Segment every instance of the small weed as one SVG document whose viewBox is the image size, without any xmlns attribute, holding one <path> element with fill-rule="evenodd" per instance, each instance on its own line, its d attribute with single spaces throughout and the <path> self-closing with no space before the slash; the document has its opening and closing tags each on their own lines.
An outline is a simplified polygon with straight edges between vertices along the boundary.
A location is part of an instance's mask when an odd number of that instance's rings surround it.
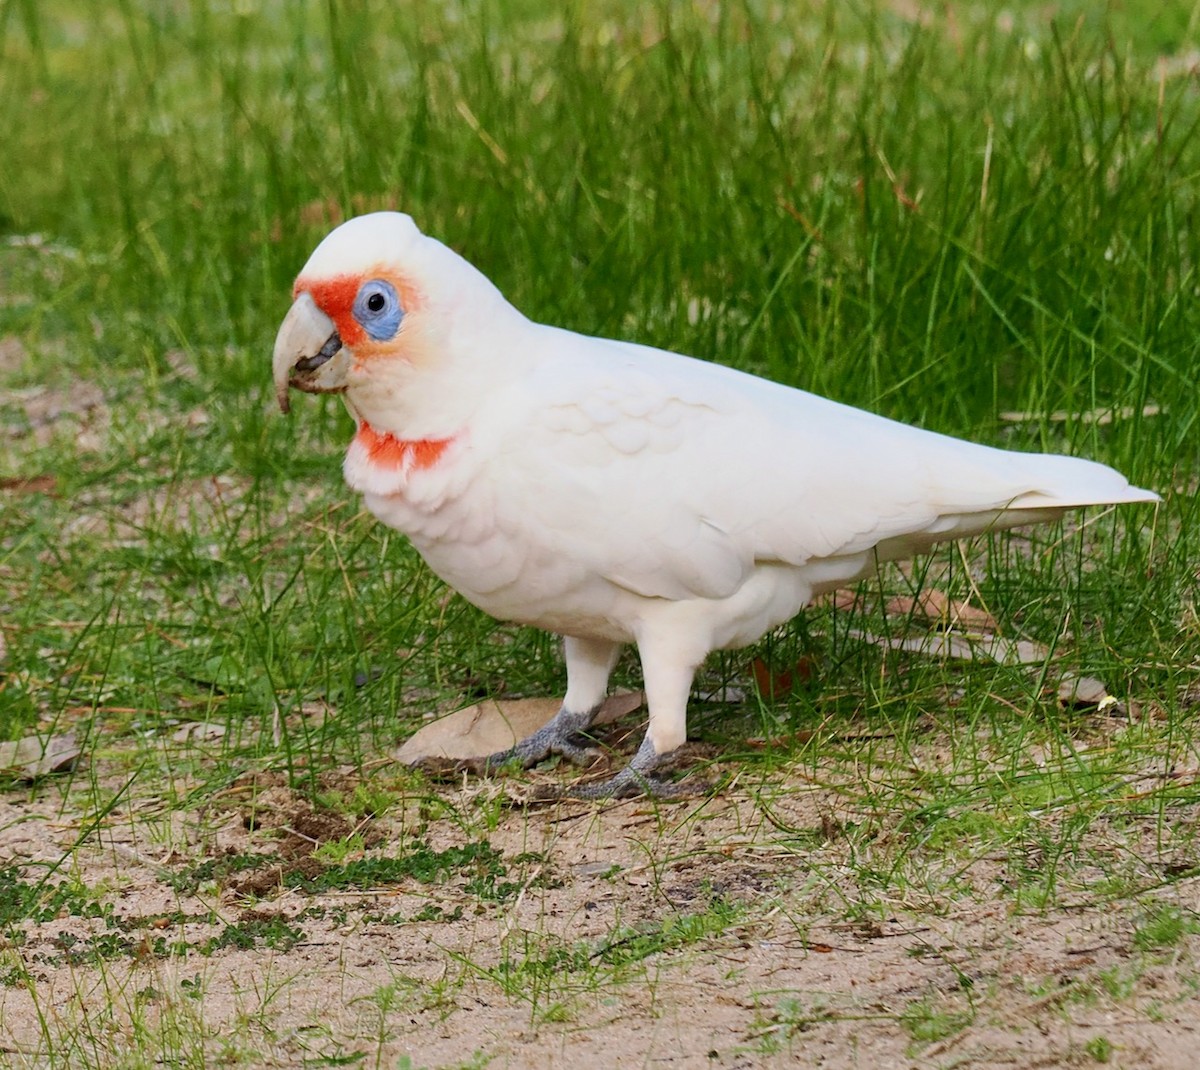
<svg viewBox="0 0 1200 1070">
<path fill-rule="evenodd" d="M 762 1054 L 775 1054 L 791 1048 L 794 1038 L 799 1034 L 807 1031 L 826 1017 L 826 1012 L 820 1007 L 806 1008 L 803 1000 L 794 996 L 780 998 L 768 1014 L 757 1014 L 749 1035 L 756 1041 L 756 1050 Z"/>
<path fill-rule="evenodd" d="M 1113 1052 L 1113 1045 L 1104 1035 L 1097 1035 L 1086 1042 L 1083 1046 L 1083 1051 L 1096 1062 L 1104 1064 L 1110 1062 Z"/>
<path fill-rule="evenodd" d="M 6 966 L 0 967 L 0 987 L 13 987 L 25 984 L 27 983 L 28 973 L 24 966 L 20 965 Z"/>
<path fill-rule="evenodd" d="M 138 955 L 146 946 L 143 940 L 118 932 L 104 932 L 83 937 L 70 933 L 62 933 L 51 940 L 51 945 L 63 952 L 61 960 L 72 965 L 92 963 Z"/>
<path fill-rule="evenodd" d="M 931 993 L 909 1004 L 902 1014 L 900 1020 L 915 1044 L 919 1048 L 959 1033 L 974 1021 L 975 1013 L 973 1006 L 966 1010 L 946 1006 L 937 994 Z"/>
<path fill-rule="evenodd" d="M 1142 974 L 1141 968 L 1134 963 L 1127 966 L 1116 965 L 1100 971 L 1095 975 L 1095 981 L 1100 990 L 1110 999 L 1119 1003 L 1128 1000 L 1136 990 L 1138 982 Z"/>
<path fill-rule="evenodd" d="M 461 906 L 457 906 L 452 910 L 447 912 L 442 906 L 435 904 L 429 904 L 414 914 L 411 918 L 405 919 L 397 915 L 379 919 L 385 921 L 392 921 L 399 923 L 443 922 L 450 923 L 460 920 L 464 914 Z"/>
<path fill-rule="evenodd" d="M 469 885 L 476 890 L 494 888 L 495 881 L 506 872 L 500 864 L 501 854 L 485 842 L 480 841 L 438 852 L 421 842 L 414 843 L 402 856 L 362 858 L 331 867 L 314 876 L 294 872 L 284 873 L 284 885 L 298 890 L 314 892 L 348 889 L 364 890 L 398 883 L 409 879 L 424 883 L 444 881 L 464 870 L 471 874 Z"/>
<path fill-rule="evenodd" d="M 210 859 L 176 873 L 168 875 L 166 879 L 173 889 L 180 894 L 190 894 L 212 881 L 220 883 L 235 874 L 257 869 L 266 866 L 278 866 L 279 856 L 259 853 L 233 853 Z"/>
<path fill-rule="evenodd" d="M 331 926 L 338 927 L 348 924 L 350 917 L 350 911 L 344 906 L 331 907 L 322 905 L 314 905 L 305 908 L 296 915 L 294 920 L 298 922 L 310 919 L 327 920 Z M 365 920 L 380 920 L 368 914 L 364 916 Z"/>
<path fill-rule="evenodd" d="M 638 962 L 651 956 L 691 945 L 711 934 L 722 932 L 735 922 L 740 912 L 736 905 L 717 897 L 707 912 L 676 915 L 656 925 L 645 926 L 623 931 L 619 930 L 592 952 L 588 959 L 618 968 Z"/>
<path fill-rule="evenodd" d="M 7 928 L 21 921 L 45 922 L 64 915 L 81 918 L 103 919 L 109 924 L 115 924 L 112 905 L 97 898 L 79 883 L 69 880 L 58 881 L 53 883 L 27 881 L 19 866 L 0 867 L 0 928 Z"/>
<path fill-rule="evenodd" d="M 1185 936 L 1200 933 L 1200 919 L 1194 912 L 1170 905 L 1155 907 L 1142 921 L 1133 932 L 1132 943 L 1134 948 L 1141 951 L 1165 949 L 1177 945 Z"/>
<path fill-rule="evenodd" d="M 344 839 L 326 842 L 321 844 L 314 849 L 311 856 L 313 860 L 327 866 L 334 868 L 341 866 L 350 858 L 362 855 L 366 849 L 363 836 L 358 832 Z"/>
<path fill-rule="evenodd" d="M 202 955 L 210 956 L 219 950 L 227 948 L 247 950 L 260 946 L 283 952 L 290 950 L 305 939 L 305 933 L 279 917 L 245 919 L 239 923 L 226 926 L 220 935 L 212 937 L 198 945 L 197 949 Z"/>
<path fill-rule="evenodd" d="M 545 939 L 528 932 L 520 934 L 521 945 L 516 954 L 513 947 L 506 945 L 502 959 L 497 966 L 484 972 L 510 996 L 526 999 L 541 1015 L 546 1013 L 543 1002 L 548 996 L 579 991 L 593 991 L 604 985 L 621 981 L 629 977 L 629 968 L 655 956 L 679 950 L 697 943 L 707 936 L 724 931 L 740 916 L 742 908 L 717 897 L 709 911 L 675 916 L 661 922 L 617 929 L 601 942 L 585 941 L 566 943 Z"/>
<path fill-rule="evenodd" d="M 357 819 L 381 817 L 403 800 L 405 791 L 401 788 L 374 779 L 355 784 L 347 790 L 334 790 L 319 792 L 315 800 L 318 805 L 330 811 L 347 814 Z"/>
</svg>

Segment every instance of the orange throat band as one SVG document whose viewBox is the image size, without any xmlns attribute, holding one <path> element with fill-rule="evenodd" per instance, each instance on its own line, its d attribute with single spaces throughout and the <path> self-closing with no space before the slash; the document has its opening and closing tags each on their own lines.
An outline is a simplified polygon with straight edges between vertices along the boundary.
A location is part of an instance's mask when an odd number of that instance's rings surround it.
<svg viewBox="0 0 1200 1070">
<path fill-rule="evenodd" d="M 421 470 L 431 468 L 436 465 L 454 439 L 400 440 L 390 433 L 379 433 L 365 422 L 361 422 L 356 435 L 356 440 L 365 449 L 369 462 L 381 468 L 396 470 Z"/>
</svg>

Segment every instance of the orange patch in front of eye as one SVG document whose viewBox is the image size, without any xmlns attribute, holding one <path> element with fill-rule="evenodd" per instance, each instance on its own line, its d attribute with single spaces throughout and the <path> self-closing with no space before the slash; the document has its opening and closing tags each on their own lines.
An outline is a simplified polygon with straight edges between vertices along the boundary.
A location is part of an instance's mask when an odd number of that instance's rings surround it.
<svg viewBox="0 0 1200 1070">
<path fill-rule="evenodd" d="M 402 440 L 389 433 L 380 433 L 364 422 L 359 427 L 356 438 L 366 451 L 370 462 L 381 467 L 391 469 L 409 468 L 419 470 L 431 468 L 438 462 L 453 439 Z"/>
<path fill-rule="evenodd" d="M 357 345 L 366 339 L 366 333 L 353 314 L 353 306 L 361 281 L 360 276 L 341 275 L 325 279 L 297 279 L 293 291 L 294 297 L 307 290 L 318 308 L 332 320 L 344 345 L 349 346 Z"/>
<path fill-rule="evenodd" d="M 333 321 L 344 346 L 359 347 L 369 342 L 369 336 L 353 314 L 353 306 L 362 282 L 368 278 L 386 279 L 396 287 L 403 313 L 407 315 L 419 307 L 421 302 L 419 292 L 406 281 L 388 272 L 372 270 L 360 275 L 343 274 L 326 278 L 297 278 L 293 288 L 293 299 L 306 290 L 311 295 L 315 304 Z"/>
</svg>

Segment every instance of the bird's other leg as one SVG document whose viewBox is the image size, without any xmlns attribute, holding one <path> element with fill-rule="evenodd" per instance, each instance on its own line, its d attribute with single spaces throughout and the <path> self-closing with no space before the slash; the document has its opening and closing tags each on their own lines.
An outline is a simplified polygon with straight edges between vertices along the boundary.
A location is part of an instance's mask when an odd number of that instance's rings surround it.
<svg viewBox="0 0 1200 1070">
<path fill-rule="evenodd" d="M 618 798 L 644 794 L 665 798 L 688 793 L 674 783 L 650 775 L 662 760 L 685 742 L 687 704 L 695 672 L 706 651 L 683 648 L 678 643 L 640 640 L 639 644 L 649 716 L 647 732 L 637 752 L 629 764 L 612 778 L 601 783 L 572 787 L 568 792 L 573 796 L 592 799 Z"/>
<path fill-rule="evenodd" d="M 589 727 L 607 694 L 609 676 L 620 654 L 621 644 L 606 640 L 569 637 L 564 638 L 564 647 L 568 684 L 562 706 L 550 721 L 508 750 L 494 754 L 486 759 L 486 767 L 495 767 L 517 759 L 526 768 L 554 753 L 561 754 L 573 761 L 583 763 L 591 760 L 597 752 L 577 737 Z"/>
</svg>

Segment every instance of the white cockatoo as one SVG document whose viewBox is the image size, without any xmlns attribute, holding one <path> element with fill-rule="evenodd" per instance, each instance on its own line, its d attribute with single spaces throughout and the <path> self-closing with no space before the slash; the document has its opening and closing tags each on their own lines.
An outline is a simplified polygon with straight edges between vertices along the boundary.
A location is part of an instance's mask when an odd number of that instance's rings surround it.
<svg viewBox="0 0 1200 1070">
<path fill-rule="evenodd" d="M 493 616 L 563 635 L 568 684 L 561 708 L 551 722 L 489 763 L 517 759 L 529 766 L 555 751 L 577 759 L 588 753 L 579 737 L 601 705 L 622 644 L 637 644 L 649 713 L 647 735 L 629 765 L 607 783 L 581 793 L 595 797 L 667 790 L 650 773 L 685 740 L 688 697 L 697 668 L 710 650 L 745 646 L 793 616 L 817 594 L 854 582 L 883 561 L 907 557 L 944 540 L 1053 519 L 1074 507 L 1159 500 L 1102 464 L 1065 456 L 1003 451 L 924 431 L 723 366 L 637 344 L 582 335 L 529 321 L 470 263 L 419 229 L 408 215 L 382 211 L 337 226 L 317 247 L 295 281 L 293 304 L 277 334 L 272 364 L 279 405 L 289 411 L 289 387 L 312 393 L 340 393 L 358 426 L 343 463 L 346 480 L 380 521 L 406 534 L 433 571 L 468 600 Z"/>
</svg>

